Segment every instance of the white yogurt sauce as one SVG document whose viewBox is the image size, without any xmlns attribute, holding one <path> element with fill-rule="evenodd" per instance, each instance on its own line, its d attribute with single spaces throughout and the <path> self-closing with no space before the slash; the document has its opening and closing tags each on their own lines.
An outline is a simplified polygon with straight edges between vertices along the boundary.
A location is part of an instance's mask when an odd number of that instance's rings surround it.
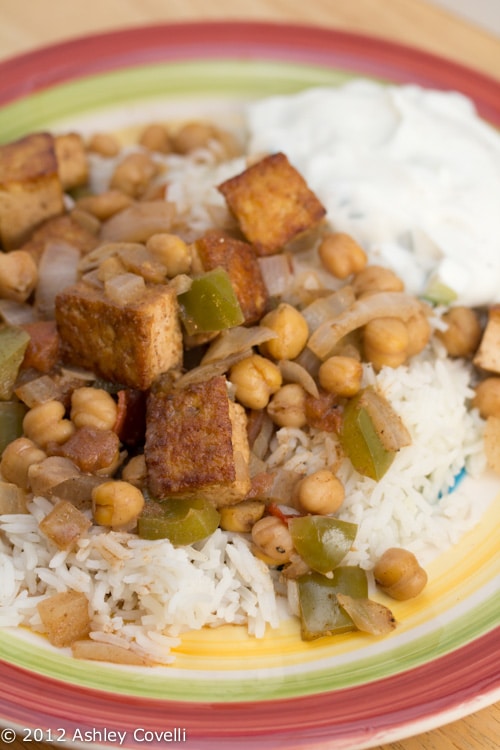
<svg viewBox="0 0 500 750">
<path fill-rule="evenodd" d="M 477 116 L 472 102 L 459 93 L 428 90 L 415 86 L 387 86 L 366 80 L 356 80 L 338 88 L 316 88 L 292 95 L 271 97 L 248 105 L 246 110 L 251 153 L 283 151 L 325 205 L 329 221 L 336 230 L 351 233 L 367 252 L 371 261 L 390 266 L 404 279 L 408 291 L 421 295 L 435 279 L 451 288 L 461 304 L 481 305 L 500 301 L 500 134 Z"/>
</svg>

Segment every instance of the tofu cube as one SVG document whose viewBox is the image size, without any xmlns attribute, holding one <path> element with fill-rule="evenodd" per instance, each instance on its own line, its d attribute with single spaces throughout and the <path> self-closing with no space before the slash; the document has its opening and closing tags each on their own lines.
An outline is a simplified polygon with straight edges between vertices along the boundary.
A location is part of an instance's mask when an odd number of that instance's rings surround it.
<svg viewBox="0 0 500 750">
<path fill-rule="evenodd" d="M 248 325 L 258 322 L 265 312 L 268 301 L 268 295 L 255 250 L 250 244 L 235 238 L 219 230 L 211 230 L 194 243 L 204 271 L 210 271 L 220 266 L 227 271 L 244 316 L 244 323 Z"/>
<path fill-rule="evenodd" d="M 250 167 L 240 174 L 222 183 L 218 188 L 225 198 L 230 211 L 234 214 L 246 239 L 255 246 L 257 253 L 262 256 L 274 254 L 298 235 L 319 223 L 326 214 L 326 210 L 300 174 L 290 163 L 284 153 L 276 153 L 265 158 Z"/>
<path fill-rule="evenodd" d="M 83 139 L 78 133 L 68 133 L 55 136 L 55 149 L 58 165 L 59 176 L 64 190 L 69 190 L 86 184 L 88 179 L 89 171 L 87 156 Z"/>
<path fill-rule="evenodd" d="M 47 133 L 35 133 L 9 144 L 0 147 L 0 239 L 4 250 L 17 249 L 27 240 L 34 228 L 43 221 L 64 211 L 63 192 L 58 172 L 58 166 L 53 137 Z"/>
<path fill-rule="evenodd" d="M 500 373 L 500 306 L 493 306 L 489 311 L 487 323 L 480 344 L 473 361 L 476 366 L 484 370 L 491 372 Z"/>
<path fill-rule="evenodd" d="M 56 299 L 55 315 L 61 342 L 61 353 L 63 361 L 89 369 L 105 379 L 141 390 L 147 390 L 159 375 L 173 368 L 181 368 L 183 354 L 181 326 L 179 320 L 177 298 L 174 290 L 164 285 L 146 286 L 143 294 L 139 299 L 123 304 L 111 301 L 103 290 L 82 281 L 60 292 Z"/>
<path fill-rule="evenodd" d="M 216 376 L 207 381 L 167 391 L 151 392 L 148 399 L 145 453 L 149 489 L 154 498 L 189 497 L 203 495 L 217 507 L 233 504 L 243 499 L 251 488 L 249 472 L 249 448 L 246 427 L 246 415 L 242 407 L 229 399 L 225 376 Z"/>
</svg>

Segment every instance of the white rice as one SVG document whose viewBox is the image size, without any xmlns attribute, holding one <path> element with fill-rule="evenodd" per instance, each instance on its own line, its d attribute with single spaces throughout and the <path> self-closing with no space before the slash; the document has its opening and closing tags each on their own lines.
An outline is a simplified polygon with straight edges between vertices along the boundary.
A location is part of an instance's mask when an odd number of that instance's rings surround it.
<svg viewBox="0 0 500 750">
<path fill-rule="evenodd" d="M 38 522 L 53 506 L 48 500 L 36 497 L 29 508 L 30 514 L 1 516 L 0 523 L 3 539 L 0 551 L 0 626 L 27 625 L 36 631 L 42 629 L 36 606 L 42 596 L 70 590 L 82 592 L 88 597 L 93 639 L 122 645 L 153 657 L 157 662 L 170 663 L 173 659 L 170 649 L 179 643 L 179 635 L 186 631 L 230 623 L 246 625 L 251 636 L 263 637 L 267 626 L 278 627 L 280 618 L 272 578 L 267 566 L 252 555 L 247 541 L 238 535 L 218 530 L 204 542 L 190 547 L 175 547 L 167 540 L 145 541 L 132 534 L 106 531 L 95 526 L 72 552 L 61 552 L 50 543 L 39 529 Z"/>
</svg>

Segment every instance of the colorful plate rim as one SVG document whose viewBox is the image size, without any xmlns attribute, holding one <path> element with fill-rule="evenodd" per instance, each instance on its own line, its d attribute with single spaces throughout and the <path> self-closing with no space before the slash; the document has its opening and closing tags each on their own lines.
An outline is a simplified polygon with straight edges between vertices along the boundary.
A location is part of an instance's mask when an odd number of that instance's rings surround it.
<svg viewBox="0 0 500 750">
<path fill-rule="evenodd" d="M 112 693 L 70 684 L 2 661 L 0 681 L 4 689 L 0 704 L 0 723 L 8 723 L 21 732 L 36 727 L 45 731 L 44 740 L 57 742 L 59 728 L 70 746 L 88 746 L 87 732 L 94 732 L 93 747 L 112 747 L 117 741 L 108 733 L 121 729 L 127 733 L 126 747 L 142 747 L 147 737 L 149 747 L 164 747 L 162 732 L 189 727 L 188 737 L 201 748 L 230 747 L 236 740 L 242 748 L 328 748 L 332 750 L 364 748 L 429 729 L 490 704 L 500 697 L 498 670 L 498 626 L 473 638 L 470 643 L 428 662 L 386 678 L 355 687 L 292 698 L 261 701 L 239 701 L 231 703 L 169 701 Z M 161 63 L 176 63 L 197 60 L 284 63 L 338 70 L 392 81 L 460 91 L 474 100 L 480 114 L 495 125 L 500 125 L 500 84 L 495 80 L 459 64 L 413 48 L 364 35 L 309 26 L 248 21 L 234 22 L 180 23 L 140 27 L 84 37 L 42 48 L 0 63 L 0 106 L 8 108 L 39 93 L 90 76 Z"/>
</svg>

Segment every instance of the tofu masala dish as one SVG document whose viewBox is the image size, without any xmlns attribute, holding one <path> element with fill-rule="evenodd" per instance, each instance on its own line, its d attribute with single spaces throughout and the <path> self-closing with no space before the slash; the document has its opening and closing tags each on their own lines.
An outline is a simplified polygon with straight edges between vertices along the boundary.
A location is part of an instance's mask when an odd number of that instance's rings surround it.
<svg viewBox="0 0 500 750">
<path fill-rule="evenodd" d="M 420 353 L 435 335 L 451 355 L 474 359 L 479 368 L 497 372 L 498 309 L 493 309 L 486 324 L 471 308 L 449 308 L 447 326 L 432 330 L 432 302 L 409 295 L 393 270 L 372 264 L 353 237 L 336 231 L 327 223 L 325 207 L 282 152 L 246 158 L 234 136 L 210 124 L 200 122 L 174 126 L 156 124 L 143 128 L 134 147 L 123 148 L 115 136 L 101 132 L 86 140 L 79 134 L 34 133 L 0 148 L 0 329 L 1 515 L 25 514 L 34 497 L 46 497 L 54 506 L 39 524 L 53 550 L 72 550 L 96 526 L 150 540 L 169 539 L 173 545 L 195 545 L 219 528 L 242 535 L 256 559 L 296 588 L 302 636 L 306 640 L 354 629 L 385 635 L 396 626 L 390 609 L 369 596 L 365 571 L 341 563 L 356 539 L 356 525 L 337 518 L 345 493 L 334 467 L 308 472 L 275 471 L 265 463 L 272 437 L 280 428 L 313 428 L 332 436 L 339 461 L 347 457 L 359 473 L 378 482 L 400 450 L 412 442 L 407 429 L 384 395 L 363 380 L 363 366 L 396 368 Z M 168 153 L 185 160 L 200 150 L 211 150 L 218 160 L 241 159 L 243 169 L 214 186 L 225 203 L 203 231 L 184 226 L 170 194 L 170 175 L 159 157 Z M 91 644 L 87 600 L 82 592 L 72 591 L 48 595 L 37 607 L 45 633 L 55 646 L 72 646 L 75 656 L 127 662 L 123 649 Z M 428 579 L 412 552 L 392 547 L 378 560 L 372 573 L 379 590 L 399 600 L 419 595 Z M 309 248 L 317 260 L 318 285 L 294 281 L 295 262 Z M 113 164 L 105 189 L 94 190 L 90 177 L 92 159 Z M 477 404 L 487 417 L 488 395 L 484 378 L 476 394 Z M 284 288 L 293 281 L 293 294 L 283 297 Z"/>
</svg>

